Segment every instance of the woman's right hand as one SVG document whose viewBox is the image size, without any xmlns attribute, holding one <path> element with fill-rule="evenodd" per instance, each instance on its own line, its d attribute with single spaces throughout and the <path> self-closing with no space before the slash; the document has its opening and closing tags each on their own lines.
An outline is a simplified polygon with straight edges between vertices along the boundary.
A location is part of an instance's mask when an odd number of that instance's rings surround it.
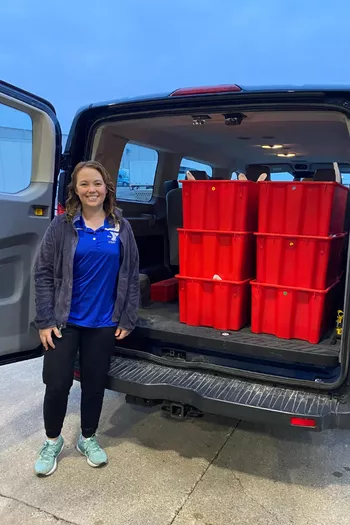
<svg viewBox="0 0 350 525">
<path fill-rule="evenodd" d="M 62 336 L 60 331 L 57 327 L 53 327 L 51 328 L 50 328 L 39 330 L 39 334 L 41 342 L 46 350 L 48 350 L 49 346 L 54 349 L 55 347 L 52 337 L 52 331 L 57 338 L 61 338 Z"/>
</svg>

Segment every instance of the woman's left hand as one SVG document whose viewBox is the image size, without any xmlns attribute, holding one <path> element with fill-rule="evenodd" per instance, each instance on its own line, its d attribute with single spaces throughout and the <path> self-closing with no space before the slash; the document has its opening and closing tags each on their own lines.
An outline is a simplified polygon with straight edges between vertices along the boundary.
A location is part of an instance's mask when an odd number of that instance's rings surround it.
<svg viewBox="0 0 350 525">
<path fill-rule="evenodd" d="M 117 340 L 121 340 L 128 336 L 130 333 L 131 332 L 122 328 L 117 328 L 116 332 L 115 333 L 115 337 Z"/>
</svg>

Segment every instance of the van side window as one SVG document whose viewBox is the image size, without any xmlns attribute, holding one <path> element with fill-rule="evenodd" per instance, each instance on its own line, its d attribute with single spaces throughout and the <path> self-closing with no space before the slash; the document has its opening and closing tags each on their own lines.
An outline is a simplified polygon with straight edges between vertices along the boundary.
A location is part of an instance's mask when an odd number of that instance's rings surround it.
<svg viewBox="0 0 350 525">
<path fill-rule="evenodd" d="M 156 150 L 143 146 L 131 143 L 128 143 L 125 147 L 121 161 L 117 179 L 117 200 L 128 201 L 148 202 L 152 199 L 154 183 L 158 162 L 158 153 Z"/>
<path fill-rule="evenodd" d="M 178 181 L 185 180 L 186 178 L 186 171 L 193 169 L 194 170 L 205 170 L 209 177 L 212 177 L 212 167 L 206 164 L 205 164 L 185 158 L 183 158 L 181 162 L 178 177 Z"/>
<path fill-rule="evenodd" d="M 31 181 L 32 169 L 32 121 L 30 116 L 23 112 L 0 103 L 0 193 L 15 194 L 20 192 L 29 187 Z"/>
</svg>

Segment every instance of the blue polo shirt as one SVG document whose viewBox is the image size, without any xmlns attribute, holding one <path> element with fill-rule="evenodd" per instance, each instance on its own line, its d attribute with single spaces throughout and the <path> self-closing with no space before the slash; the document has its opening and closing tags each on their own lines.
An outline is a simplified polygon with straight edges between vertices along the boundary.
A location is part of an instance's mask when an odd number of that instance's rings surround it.
<svg viewBox="0 0 350 525">
<path fill-rule="evenodd" d="M 75 225 L 79 236 L 73 266 L 73 284 L 71 310 L 68 322 L 78 326 L 93 328 L 106 327 L 116 325 L 112 321 L 112 316 L 116 299 L 116 287 L 120 264 L 120 241 L 118 228 L 112 227 L 106 218 L 104 225 L 95 231 L 87 227 L 82 217 Z"/>
</svg>

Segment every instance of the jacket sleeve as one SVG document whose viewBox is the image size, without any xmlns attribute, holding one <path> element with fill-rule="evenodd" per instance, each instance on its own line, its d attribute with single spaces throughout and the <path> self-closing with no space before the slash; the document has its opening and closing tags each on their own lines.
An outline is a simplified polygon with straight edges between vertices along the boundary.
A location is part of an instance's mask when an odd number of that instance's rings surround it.
<svg viewBox="0 0 350 525">
<path fill-rule="evenodd" d="M 139 269 L 139 255 L 137 246 L 131 226 L 128 221 L 125 220 L 126 227 L 128 228 L 128 253 L 129 265 L 128 284 L 124 307 L 121 313 L 119 323 L 120 328 L 130 331 L 134 329 L 138 319 L 138 312 L 140 296 Z"/>
<path fill-rule="evenodd" d="M 54 239 L 55 225 L 54 220 L 49 226 L 44 236 L 36 258 L 34 270 L 35 290 L 36 314 L 35 323 L 38 329 L 52 328 L 56 326 L 56 322 L 54 310 L 54 280 L 53 269 L 55 253 L 55 244 Z"/>
</svg>

